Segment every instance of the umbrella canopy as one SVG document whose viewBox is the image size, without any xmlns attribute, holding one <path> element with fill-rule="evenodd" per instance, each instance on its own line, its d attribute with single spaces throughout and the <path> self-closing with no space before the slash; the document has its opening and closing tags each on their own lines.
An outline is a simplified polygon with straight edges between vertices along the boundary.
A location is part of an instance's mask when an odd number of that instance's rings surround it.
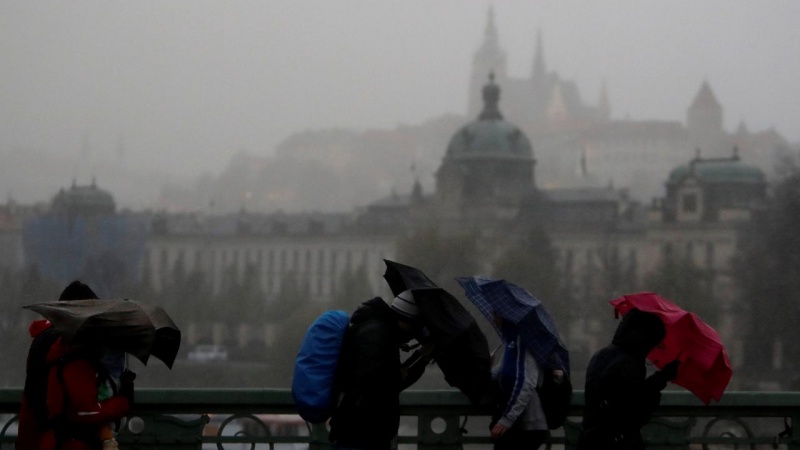
<svg viewBox="0 0 800 450">
<path fill-rule="evenodd" d="M 146 364 L 151 355 L 159 359 L 171 368 L 177 355 L 180 343 L 181 333 L 173 321 L 161 307 L 128 300 L 92 299 L 86 300 L 64 301 L 32 304 L 23 307 L 40 314 L 49 320 L 67 343 L 98 347 L 107 347 L 123 351 L 131 354 Z"/>
<path fill-rule="evenodd" d="M 677 376 L 672 383 L 686 388 L 708 405 L 712 399 L 719 401 L 732 376 L 731 365 L 726 351 L 717 332 L 703 321 L 694 313 L 686 311 L 654 293 L 645 292 L 621 297 L 610 302 L 616 312 L 624 314 L 634 308 L 639 310 L 656 314 L 665 323 L 666 335 L 661 344 L 649 353 L 648 357 L 659 369 L 676 358 L 681 360 Z"/>
<path fill-rule="evenodd" d="M 386 269 L 383 276 L 392 291 L 392 294 L 396 296 L 406 290 L 433 289 L 440 289 L 431 279 L 420 270 L 416 268 L 396 262 L 384 259 L 386 265 Z"/>
<path fill-rule="evenodd" d="M 541 302 L 524 289 L 506 280 L 483 277 L 461 277 L 456 279 L 464 289 L 467 297 L 493 325 L 500 335 L 494 321 L 494 313 L 516 326 L 526 348 L 541 366 L 548 369 L 560 369 L 569 374 L 570 370 L 568 350 L 560 337 L 554 321 Z"/>
<path fill-rule="evenodd" d="M 423 322 L 427 328 L 435 348 L 434 357 L 448 383 L 462 391 L 472 402 L 478 402 L 489 388 L 491 376 L 491 361 L 487 339 L 470 313 L 450 293 L 439 287 L 418 269 L 385 259 L 387 273 L 383 275 L 395 296 L 406 290 L 412 291 Z"/>
</svg>

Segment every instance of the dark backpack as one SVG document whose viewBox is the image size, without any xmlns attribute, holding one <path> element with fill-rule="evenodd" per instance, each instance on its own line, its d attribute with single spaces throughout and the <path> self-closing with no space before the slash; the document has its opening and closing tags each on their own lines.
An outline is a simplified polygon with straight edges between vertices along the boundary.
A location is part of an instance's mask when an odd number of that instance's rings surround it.
<svg viewBox="0 0 800 450">
<path fill-rule="evenodd" d="M 29 350 L 27 360 L 26 377 L 23 392 L 29 406 L 37 421 L 42 424 L 47 424 L 49 420 L 46 402 L 47 398 L 48 382 L 50 370 L 53 366 L 53 363 L 47 361 L 47 356 L 50 349 L 60 336 L 56 330 L 52 328 L 48 328 L 35 337 L 32 342 Z"/>
<path fill-rule="evenodd" d="M 537 391 L 546 419 L 549 430 L 556 429 L 562 426 L 565 422 L 569 412 L 573 390 L 569 376 L 565 374 L 560 383 L 556 382 L 555 377 L 549 373 L 545 377 L 541 386 L 537 387 Z"/>
<path fill-rule="evenodd" d="M 49 417 L 47 402 L 50 372 L 54 367 L 57 371 L 57 376 L 60 383 L 64 384 L 63 369 L 66 364 L 77 359 L 87 357 L 85 352 L 73 352 L 54 361 L 47 362 L 47 356 L 51 348 L 61 335 L 53 328 L 48 328 L 35 337 L 32 342 L 28 353 L 25 383 L 23 393 L 32 412 L 37 422 L 48 428 L 63 429 L 61 417 Z M 97 371 L 97 380 L 98 384 L 110 379 L 107 370 L 92 358 L 87 358 L 92 361 Z M 66 410 L 70 399 L 64 392 L 64 409 Z M 112 389 L 116 394 L 116 387 L 112 383 Z M 56 430 L 60 432 L 65 430 Z"/>
<path fill-rule="evenodd" d="M 349 315 L 343 311 L 334 310 L 323 313 L 311 324 L 306 333 L 296 358 L 291 390 L 299 415 L 305 420 L 312 423 L 321 423 L 327 420 L 331 415 L 336 406 L 338 394 L 335 381 L 337 368 L 345 333 L 349 324 Z"/>
</svg>

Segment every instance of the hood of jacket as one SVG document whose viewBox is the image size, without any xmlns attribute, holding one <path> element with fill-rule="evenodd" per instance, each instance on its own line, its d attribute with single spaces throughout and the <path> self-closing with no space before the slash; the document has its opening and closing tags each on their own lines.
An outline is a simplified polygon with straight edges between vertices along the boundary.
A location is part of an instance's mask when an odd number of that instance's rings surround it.
<svg viewBox="0 0 800 450">
<path fill-rule="evenodd" d="M 665 328 L 661 319 L 656 314 L 641 311 L 637 309 L 633 309 L 624 315 L 617 329 L 613 338 L 612 343 L 635 357 L 643 359 L 662 341 L 665 335 Z"/>
<path fill-rule="evenodd" d="M 351 315 L 351 324 L 358 324 L 370 320 L 378 320 L 384 322 L 396 322 L 398 318 L 396 314 L 384 300 L 380 297 L 375 297 L 362 303 L 358 309 Z"/>
</svg>

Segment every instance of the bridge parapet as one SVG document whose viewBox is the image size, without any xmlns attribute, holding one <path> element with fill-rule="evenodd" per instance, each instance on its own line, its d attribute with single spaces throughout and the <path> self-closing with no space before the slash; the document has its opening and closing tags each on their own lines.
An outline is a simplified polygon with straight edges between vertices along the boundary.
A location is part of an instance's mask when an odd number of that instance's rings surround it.
<svg viewBox="0 0 800 450">
<path fill-rule="evenodd" d="M 122 449 L 209 449 L 232 450 L 261 448 L 278 449 L 328 449 L 325 425 L 308 425 L 296 415 L 290 391 L 282 389 L 138 389 L 136 395 L 136 406 L 117 436 Z M 670 391 L 664 393 L 658 414 L 643 430 L 650 449 L 770 448 L 800 450 L 800 432 L 794 433 L 793 424 L 800 420 L 800 392 L 727 392 L 719 404 L 704 405 L 687 392 Z M 396 444 L 399 449 L 442 450 L 491 448 L 488 436 L 488 425 L 491 409 L 488 404 L 472 405 L 459 391 L 408 391 L 401 395 L 401 430 Z M 0 412 L 2 416 L 0 442 L 3 448 L 12 448 L 16 432 L 16 416 L 22 389 L 0 389 Z M 574 396 L 570 419 L 564 427 L 553 431 L 547 448 L 574 448 L 583 407 L 583 392 L 577 391 Z"/>
</svg>

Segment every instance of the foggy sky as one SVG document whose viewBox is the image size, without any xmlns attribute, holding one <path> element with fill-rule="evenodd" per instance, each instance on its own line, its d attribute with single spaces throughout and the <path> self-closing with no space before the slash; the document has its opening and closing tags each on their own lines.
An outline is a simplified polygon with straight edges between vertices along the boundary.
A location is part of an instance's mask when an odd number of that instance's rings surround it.
<svg viewBox="0 0 800 450">
<path fill-rule="evenodd" d="M 280 141 L 295 131 L 333 127 L 392 128 L 401 123 L 415 124 L 445 113 L 465 114 L 471 60 L 483 37 L 489 2 L 460 0 L 422 1 L 329 0 L 209 1 L 188 0 L 117 2 L 80 0 L 0 1 L 0 155 L 21 150 L 81 158 L 81 163 L 62 168 L 63 180 L 53 180 L 59 187 L 102 167 L 104 161 L 123 161 L 131 167 L 146 167 L 186 177 L 209 171 L 217 173 L 238 150 L 267 156 Z M 493 2 L 500 41 L 508 56 L 510 75 L 522 77 L 531 69 L 537 28 L 542 31 L 547 68 L 576 81 L 584 99 L 595 104 L 603 81 L 607 82 L 613 118 L 685 120 L 685 111 L 704 79 L 708 80 L 724 109 L 725 128 L 732 131 L 743 119 L 752 132 L 773 127 L 792 141 L 800 140 L 800 26 L 800 2 L 792 0 L 760 2 L 734 1 L 617 1 L 613 2 L 504 0 Z"/>
</svg>

